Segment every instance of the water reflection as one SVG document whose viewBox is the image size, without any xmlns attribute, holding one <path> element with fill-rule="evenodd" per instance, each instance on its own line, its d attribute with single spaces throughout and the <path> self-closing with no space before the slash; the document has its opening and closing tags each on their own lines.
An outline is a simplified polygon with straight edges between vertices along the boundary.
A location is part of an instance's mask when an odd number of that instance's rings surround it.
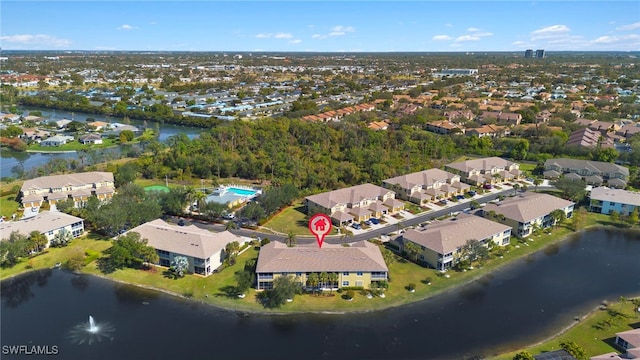
<svg viewBox="0 0 640 360">
<path fill-rule="evenodd" d="M 52 269 L 48 269 L 40 271 L 32 272 L 21 276 L 3 281 L 0 284 L 0 291 L 4 305 L 10 308 L 16 308 L 30 300 L 34 295 L 31 288 L 35 285 L 42 287 L 46 286 L 49 278 L 52 273 Z"/>
<path fill-rule="evenodd" d="M 77 275 L 71 278 L 71 284 L 75 290 L 76 289 L 82 291 L 86 290 L 89 285 L 89 279 L 85 276 L 81 275 Z"/>
</svg>

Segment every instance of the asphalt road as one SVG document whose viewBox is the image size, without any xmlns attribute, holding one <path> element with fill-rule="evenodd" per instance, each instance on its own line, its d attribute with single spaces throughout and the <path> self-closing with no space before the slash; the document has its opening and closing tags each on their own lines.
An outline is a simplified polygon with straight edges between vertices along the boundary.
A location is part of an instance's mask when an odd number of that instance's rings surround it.
<svg viewBox="0 0 640 360">
<path fill-rule="evenodd" d="M 344 238 L 340 235 L 335 235 L 327 236 L 324 240 L 325 243 L 335 244 L 352 243 L 379 237 L 398 231 L 398 224 L 391 224 L 385 226 L 369 230 L 363 233 Z M 432 219 L 446 215 L 452 212 L 460 212 L 470 207 L 469 202 L 464 202 L 453 205 L 444 209 L 433 211 L 418 215 L 413 218 L 403 220 L 399 222 L 401 229 L 416 225 Z M 274 241 L 286 242 L 288 237 L 285 235 L 274 234 L 243 228 L 229 230 L 234 234 L 241 236 L 267 238 Z M 185 219 L 186 225 L 193 224 L 201 228 L 217 231 L 223 231 L 226 225 L 194 220 Z M 507 196 L 514 193 L 512 189 L 508 189 L 502 191 L 482 196 L 477 196 L 473 199 L 481 204 L 486 203 L 497 198 L 501 195 Z M 316 244 L 316 239 L 312 236 L 303 236 L 299 235 L 295 237 L 298 244 Z M 177 218 L 174 218 L 174 222 L 177 222 Z"/>
</svg>

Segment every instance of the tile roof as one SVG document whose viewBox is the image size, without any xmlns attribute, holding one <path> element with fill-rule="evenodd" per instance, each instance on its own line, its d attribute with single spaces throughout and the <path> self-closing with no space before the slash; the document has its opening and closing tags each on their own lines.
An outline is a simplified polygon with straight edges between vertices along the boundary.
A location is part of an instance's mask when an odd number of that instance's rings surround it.
<svg viewBox="0 0 640 360">
<path fill-rule="evenodd" d="M 256 272 L 312 272 L 375 271 L 384 272 L 388 270 L 378 246 L 367 241 L 354 242 L 350 247 L 325 243 L 320 249 L 316 244 L 308 245 L 301 245 L 294 247 L 288 247 L 284 244 L 279 242 L 272 242 L 262 247 L 260 251 L 256 267 Z"/>
<path fill-rule="evenodd" d="M 550 159 L 546 160 L 544 165 L 546 170 L 551 166 L 558 167 L 564 169 L 587 169 L 590 171 L 596 171 L 606 173 L 620 173 L 625 176 L 629 176 L 629 169 L 623 166 L 611 163 L 594 161 L 565 158 L 558 158 L 554 159 Z"/>
<path fill-rule="evenodd" d="M 227 231 L 215 233 L 199 228 L 194 225 L 186 226 L 178 226 L 169 224 L 159 218 L 131 229 L 127 232 L 136 232 L 140 234 L 141 238 L 148 239 L 148 245 L 156 249 L 189 256 L 202 259 L 208 258 L 224 249 L 227 244 L 237 240 L 241 245 L 246 240 Z"/>
<path fill-rule="evenodd" d="M 491 236 L 511 229 L 511 227 L 474 215 L 465 214 L 461 214 L 456 217 L 440 221 L 434 221 L 423 230 L 410 229 L 404 233 L 403 238 L 425 247 L 441 254 L 446 254 L 454 251 L 465 244 L 469 239 L 481 240 Z"/>
<path fill-rule="evenodd" d="M 410 189 L 416 186 L 431 186 L 436 182 L 447 183 L 452 178 L 458 176 L 449 172 L 436 168 L 425 170 L 395 177 L 384 180 L 383 182 L 392 185 L 397 185 L 404 189 Z"/>
<path fill-rule="evenodd" d="M 506 218 L 525 223 L 549 214 L 554 210 L 559 209 L 563 209 L 575 203 L 550 195 L 541 193 L 529 192 L 525 192 L 518 196 L 507 198 L 497 204 L 487 204 L 483 209 L 484 212 L 494 211 L 495 213 L 504 215 Z"/>
</svg>

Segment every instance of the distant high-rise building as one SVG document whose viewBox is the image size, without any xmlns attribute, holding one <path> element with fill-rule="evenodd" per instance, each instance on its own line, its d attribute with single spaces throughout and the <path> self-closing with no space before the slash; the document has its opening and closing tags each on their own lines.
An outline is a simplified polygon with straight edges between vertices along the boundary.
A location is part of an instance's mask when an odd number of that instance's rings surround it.
<svg viewBox="0 0 640 360">
<path fill-rule="evenodd" d="M 536 53 L 535 57 L 538 58 L 545 58 L 545 50 L 543 49 L 539 49 L 534 53 Z"/>
<path fill-rule="evenodd" d="M 525 52 L 525 53 L 524 57 L 527 58 L 532 58 L 533 56 L 533 50 L 531 49 L 527 49 Z"/>
</svg>

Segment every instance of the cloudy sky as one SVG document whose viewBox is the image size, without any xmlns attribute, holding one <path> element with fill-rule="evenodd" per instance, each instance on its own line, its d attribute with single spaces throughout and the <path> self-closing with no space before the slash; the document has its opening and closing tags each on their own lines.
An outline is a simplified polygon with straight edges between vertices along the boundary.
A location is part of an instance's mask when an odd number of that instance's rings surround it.
<svg viewBox="0 0 640 360">
<path fill-rule="evenodd" d="M 519 51 L 530 48 L 551 51 L 640 51 L 640 1 L 550 1 L 498 1 L 305 1 L 185 1 L 181 2 L 165 1 L 19 1 L 3 0 L 0 15 L 0 46 L 6 50 L 116 50 L 199 51 L 314 51 L 351 52 L 406 51 Z"/>
</svg>

